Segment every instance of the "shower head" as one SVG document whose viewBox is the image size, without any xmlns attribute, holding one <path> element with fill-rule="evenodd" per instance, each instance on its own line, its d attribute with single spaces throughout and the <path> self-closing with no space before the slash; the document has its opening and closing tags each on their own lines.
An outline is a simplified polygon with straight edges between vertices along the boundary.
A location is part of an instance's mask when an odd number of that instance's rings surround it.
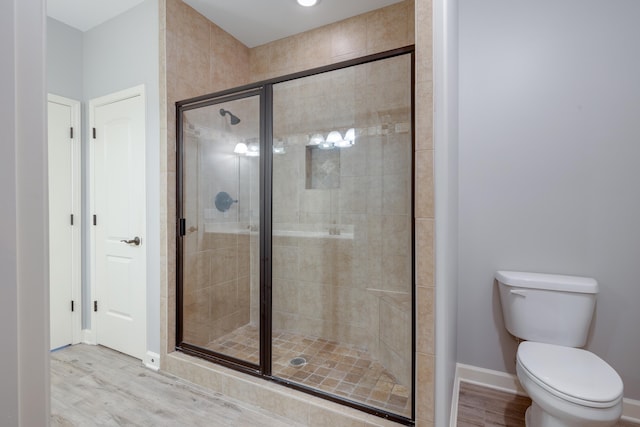
<svg viewBox="0 0 640 427">
<path fill-rule="evenodd" d="M 220 115 L 224 117 L 224 116 L 228 114 L 230 117 L 230 121 L 231 125 L 235 125 L 239 123 L 240 121 L 240 119 L 229 111 L 224 109 L 220 109 L 219 111 Z"/>
</svg>

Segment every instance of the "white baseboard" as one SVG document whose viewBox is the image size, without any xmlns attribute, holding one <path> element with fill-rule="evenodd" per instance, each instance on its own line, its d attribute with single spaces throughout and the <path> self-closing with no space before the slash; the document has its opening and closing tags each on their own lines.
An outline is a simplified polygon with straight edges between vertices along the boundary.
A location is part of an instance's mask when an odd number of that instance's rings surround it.
<svg viewBox="0 0 640 427">
<path fill-rule="evenodd" d="M 526 396 L 526 392 L 522 388 L 516 375 L 463 364 L 457 364 L 456 371 L 456 379 L 462 381 L 483 386 L 518 395 Z"/>
<path fill-rule="evenodd" d="M 147 351 L 144 358 L 143 363 L 146 367 L 152 370 L 157 371 L 159 370 L 160 366 L 160 355 L 154 352 L 148 351 Z"/>
<path fill-rule="evenodd" d="M 97 345 L 97 343 L 94 331 L 90 329 L 83 329 L 81 333 L 81 342 L 85 344 L 93 345 Z"/>
<path fill-rule="evenodd" d="M 628 421 L 636 423 L 640 423 L 640 400 L 629 399 L 625 398 L 623 401 L 623 411 L 622 420 Z"/>
<path fill-rule="evenodd" d="M 518 395 L 526 396 L 526 392 L 522 388 L 516 375 L 463 364 L 457 364 L 452 400 L 451 417 L 450 427 L 455 427 L 457 424 L 457 413 L 459 389 L 459 384 L 462 381 Z M 626 398 L 623 401 L 623 410 L 622 419 L 640 424 L 640 401 Z"/>
</svg>

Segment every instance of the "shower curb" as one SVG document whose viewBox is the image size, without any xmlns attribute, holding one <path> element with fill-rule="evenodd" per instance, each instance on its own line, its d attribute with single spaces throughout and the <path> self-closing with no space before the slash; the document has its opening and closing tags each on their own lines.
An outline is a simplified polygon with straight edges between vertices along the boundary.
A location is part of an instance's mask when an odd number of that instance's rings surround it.
<svg viewBox="0 0 640 427">
<path fill-rule="evenodd" d="M 163 362 L 163 371 L 217 393 L 286 418 L 297 424 L 307 426 L 316 425 L 320 419 L 333 425 L 351 425 L 362 422 L 366 427 L 389 427 L 402 425 L 370 414 L 294 390 L 272 382 L 217 365 L 195 357 L 190 356 L 180 352 L 173 352 L 166 355 Z"/>
</svg>

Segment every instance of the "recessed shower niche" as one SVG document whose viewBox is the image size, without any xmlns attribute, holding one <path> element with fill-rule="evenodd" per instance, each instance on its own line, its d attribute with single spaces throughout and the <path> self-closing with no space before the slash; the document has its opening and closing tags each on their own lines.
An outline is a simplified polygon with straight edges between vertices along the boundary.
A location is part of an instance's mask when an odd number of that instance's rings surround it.
<svg viewBox="0 0 640 427">
<path fill-rule="evenodd" d="M 178 102 L 178 171 L 177 350 L 223 365 L 406 424 L 414 420 L 414 381 L 413 190 L 413 113 L 412 102 L 413 50 L 401 49 L 302 73 Z"/>
<path fill-rule="evenodd" d="M 316 146 L 307 146 L 306 149 L 305 175 L 306 189 L 336 189 L 340 187 L 340 150 L 335 148 L 326 149 L 322 149 Z"/>
</svg>

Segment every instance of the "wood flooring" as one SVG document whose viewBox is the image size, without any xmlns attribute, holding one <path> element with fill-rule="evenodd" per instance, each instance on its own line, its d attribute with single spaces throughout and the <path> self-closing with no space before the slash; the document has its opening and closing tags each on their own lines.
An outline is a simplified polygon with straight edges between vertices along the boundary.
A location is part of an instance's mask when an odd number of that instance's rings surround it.
<svg viewBox="0 0 640 427">
<path fill-rule="evenodd" d="M 294 423 L 264 410 L 197 386 L 172 376 L 145 368 L 140 361 L 106 348 L 81 344 L 51 352 L 51 427 L 134 426 L 183 427 L 297 427 Z M 457 419 L 457 427 L 525 427 L 524 414 L 531 401 L 527 398 L 463 382 L 460 385 Z M 640 425 L 621 420 L 616 427 L 640 427 Z"/>
<path fill-rule="evenodd" d="M 457 417 L 457 427 L 525 427 L 524 414 L 531 401 L 528 397 L 515 395 L 461 381 L 460 386 Z M 640 425 L 626 421 L 621 421 L 615 426 L 620 427 L 640 427 Z"/>
<path fill-rule="evenodd" d="M 51 352 L 51 427 L 135 426 L 189 426 L 289 427 L 295 425 L 290 421 L 243 402 L 238 402 L 220 394 L 196 386 L 169 375 L 152 371 L 144 367 L 140 361 L 103 347 L 80 344 Z"/>
</svg>

